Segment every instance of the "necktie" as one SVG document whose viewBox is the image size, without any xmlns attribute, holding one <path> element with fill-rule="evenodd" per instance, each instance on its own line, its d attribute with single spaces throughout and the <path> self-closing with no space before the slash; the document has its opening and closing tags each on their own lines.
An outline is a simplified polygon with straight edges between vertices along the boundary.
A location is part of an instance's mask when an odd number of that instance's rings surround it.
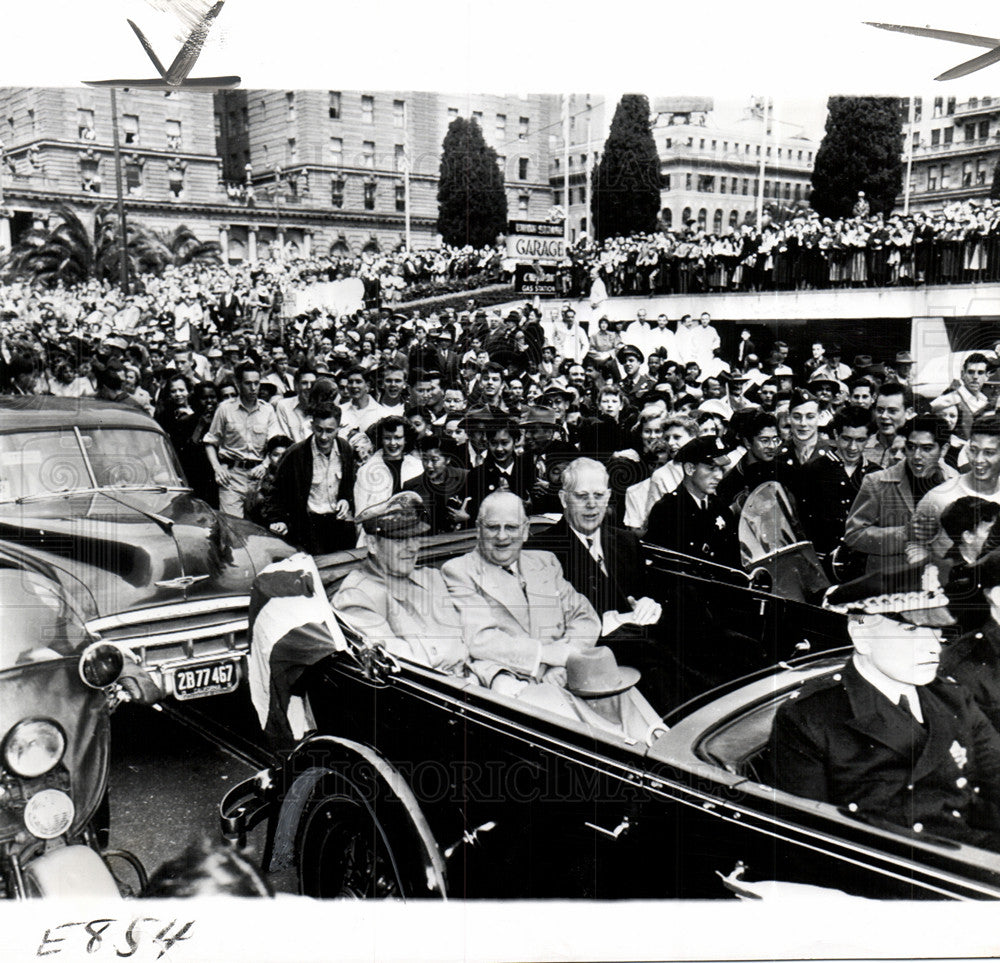
<svg viewBox="0 0 1000 963">
<path fill-rule="evenodd" d="M 519 585 L 521 591 L 524 595 L 526 600 L 527 593 L 526 590 L 526 582 L 521 573 L 519 567 L 515 562 L 506 569 L 510 574 L 515 577 Z"/>
<path fill-rule="evenodd" d="M 899 701 L 899 707 L 909 714 L 921 726 L 924 724 L 918 719 L 910 700 L 906 694 L 901 694 Z"/>
<path fill-rule="evenodd" d="M 608 575 L 602 551 L 598 540 L 599 536 L 595 534 L 588 537 L 589 546 L 589 550 L 592 557 L 598 564 L 603 574 Z"/>
</svg>

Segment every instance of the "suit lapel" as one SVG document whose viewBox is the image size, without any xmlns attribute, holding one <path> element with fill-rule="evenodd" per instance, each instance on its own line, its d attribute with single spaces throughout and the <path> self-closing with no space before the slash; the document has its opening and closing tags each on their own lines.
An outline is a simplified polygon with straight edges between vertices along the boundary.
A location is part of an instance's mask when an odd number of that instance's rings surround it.
<svg viewBox="0 0 1000 963">
<path fill-rule="evenodd" d="M 905 463 L 900 461 L 897 472 L 894 475 L 893 482 L 899 494 L 899 496 L 906 506 L 908 510 L 912 513 L 915 508 L 913 494 L 905 474 Z"/>
<path fill-rule="evenodd" d="M 876 688 L 860 676 L 852 663 L 844 668 L 846 690 L 854 716 L 846 721 L 847 725 L 864 736 L 881 743 L 898 754 L 911 759 L 916 759 L 920 750 L 919 741 L 922 731 L 913 719 L 908 720 Z"/>
<path fill-rule="evenodd" d="M 518 581 L 513 575 L 497 566 L 481 559 L 478 573 L 481 589 L 488 595 L 503 606 L 522 628 L 527 633 L 531 633 L 530 619 L 525 597 L 521 591 Z"/>
<path fill-rule="evenodd" d="M 955 740 L 956 732 L 953 717 L 933 691 L 927 686 L 918 687 L 921 707 L 927 730 L 927 740 L 913 770 L 912 781 L 916 782 L 937 768 L 942 758 L 949 754 L 949 748 Z"/>
</svg>

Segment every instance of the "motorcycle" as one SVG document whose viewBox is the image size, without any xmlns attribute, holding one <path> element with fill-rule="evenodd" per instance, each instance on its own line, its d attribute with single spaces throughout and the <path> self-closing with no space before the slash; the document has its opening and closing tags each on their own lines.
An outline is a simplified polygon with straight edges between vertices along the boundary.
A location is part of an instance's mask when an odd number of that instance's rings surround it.
<svg viewBox="0 0 1000 963">
<path fill-rule="evenodd" d="M 145 872 L 139 860 L 128 851 L 107 849 L 107 796 L 110 750 L 110 712 L 114 704 L 140 688 L 125 652 L 106 642 L 94 642 L 84 626 L 84 614 L 74 610 L 54 574 L 0 547 L 0 845 L 0 892 L 8 898 L 87 896 L 119 898 L 131 894 L 128 883 L 118 881 L 108 862 L 117 858 L 131 865 L 140 890 L 145 883 Z"/>
</svg>

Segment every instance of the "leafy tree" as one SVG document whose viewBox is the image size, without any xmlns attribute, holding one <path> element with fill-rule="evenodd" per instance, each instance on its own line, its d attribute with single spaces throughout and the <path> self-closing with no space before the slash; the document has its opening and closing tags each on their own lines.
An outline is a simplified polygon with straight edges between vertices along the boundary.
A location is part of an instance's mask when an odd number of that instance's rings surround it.
<svg viewBox="0 0 1000 963">
<path fill-rule="evenodd" d="M 446 244 L 460 246 L 468 244 L 477 247 L 492 245 L 498 236 L 506 231 L 507 203 L 503 173 L 500 169 L 496 151 L 487 145 L 476 121 L 457 117 L 450 124 L 443 142 L 438 193 L 439 208 L 437 229 Z"/>
<path fill-rule="evenodd" d="M 992 185 L 989 197 L 994 200 L 1000 200 L 1000 160 L 998 160 L 994 168 Z"/>
<path fill-rule="evenodd" d="M 824 217 L 846 217 L 851 215 L 859 191 L 864 191 L 872 213 L 890 214 L 902 186 L 902 126 L 898 99 L 885 97 L 849 97 L 835 96 L 829 98 L 825 135 L 816 155 L 812 178 L 811 204 L 815 211 Z"/>
<path fill-rule="evenodd" d="M 601 159 L 595 167 L 592 176 L 592 217 L 595 236 L 599 241 L 611 236 L 655 232 L 660 209 L 660 162 L 652 134 L 648 99 L 644 95 L 628 94 L 623 96 L 616 109 Z"/>
<path fill-rule="evenodd" d="M 61 281 L 67 285 L 91 279 L 117 279 L 120 271 L 120 227 L 117 215 L 112 207 L 103 204 L 95 210 L 92 230 L 88 228 L 78 214 L 67 206 L 54 209 L 55 223 L 47 229 L 33 229 L 25 233 L 7 263 L 6 270 L 9 275 L 27 277 L 41 284 L 53 285 Z M 200 242 L 187 227 L 181 226 L 171 233 L 159 234 L 130 219 L 127 223 L 126 252 L 131 277 L 146 273 L 160 274 L 167 265 L 181 265 L 197 260 L 218 260 L 217 242 Z"/>
</svg>

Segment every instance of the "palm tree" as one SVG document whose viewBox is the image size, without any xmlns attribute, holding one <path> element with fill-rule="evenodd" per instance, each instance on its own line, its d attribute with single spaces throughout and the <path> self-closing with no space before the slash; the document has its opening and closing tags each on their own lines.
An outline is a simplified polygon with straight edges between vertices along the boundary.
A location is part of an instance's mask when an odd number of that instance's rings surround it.
<svg viewBox="0 0 1000 963">
<path fill-rule="evenodd" d="M 201 241 L 190 228 L 183 224 L 168 233 L 155 231 L 150 233 L 170 251 L 172 265 L 180 267 L 191 263 L 216 264 L 221 263 L 221 248 L 217 241 Z"/>
<path fill-rule="evenodd" d="M 79 216 L 70 208 L 61 205 L 53 213 L 58 219 L 54 227 L 27 231 L 11 255 L 6 271 L 9 275 L 27 277 L 41 284 L 51 286 L 60 281 L 68 285 L 93 278 L 114 279 L 120 272 L 121 246 L 119 221 L 110 206 L 102 205 L 95 210 L 93 231 L 89 231 Z M 219 245 L 215 242 L 202 242 L 183 224 L 170 234 L 153 231 L 134 221 L 127 223 L 125 248 L 130 274 L 133 278 L 145 273 L 160 274 L 167 265 L 180 265 L 196 262 L 219 263 Z"/>
</svg>

